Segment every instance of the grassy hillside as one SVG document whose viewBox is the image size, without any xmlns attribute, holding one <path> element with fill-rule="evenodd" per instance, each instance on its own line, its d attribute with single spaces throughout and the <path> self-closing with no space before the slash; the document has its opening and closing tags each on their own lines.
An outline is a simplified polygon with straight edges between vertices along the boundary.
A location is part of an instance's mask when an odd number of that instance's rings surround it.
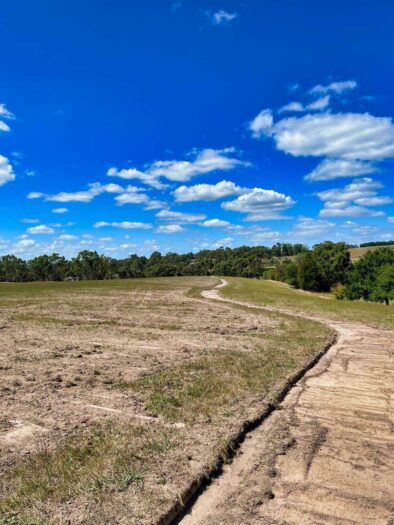
<svg viewBox="0 0 394 525">
<path fill-rule="evenodd" d="M 357 260 L 369 251 L 374 251 L 379 248 L 381 248 L 384 246 L 370 246 L 368 247 L 362 247 L 352 248 L 349 250 L 350 252 L 351 259 L 353 262 Z M 394 245 L 386 245 L 383 247 L 389 247 L 393 249 L 394 249 Z"/>
<path fill-rule="evenodd" d="M 382 304 L 359 301 L 341 301 L 336 299 L 330 294 L 316 294 L 294 289 L 283 283 L 265 280 L 253 280 L 241 278 L 226 278 L 230 284 L 221 291 L 224 296 L 240 300 L 252 302 L 259 304 L 281 307 L 299 312 L 307 312 L 319 314 L 323 313 L 336 318 L 357 321 L 379 325 L 389 328 L 394 328 L 394 306 L 386 306 Z"/>
</svg>

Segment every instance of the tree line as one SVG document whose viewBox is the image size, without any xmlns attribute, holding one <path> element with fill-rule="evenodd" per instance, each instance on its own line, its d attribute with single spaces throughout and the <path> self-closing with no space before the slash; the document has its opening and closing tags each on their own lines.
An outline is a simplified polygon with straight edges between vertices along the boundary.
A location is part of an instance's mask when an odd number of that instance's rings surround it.
<svg viewBox="0 0 394 525">
<path fill-rule="evenodd" d="M 389 303 L 394 297 L 394 250 L 388 246 L 369 251 L 353 264 L 350 259 L 349 246 L 345 243 L 334 243 L 329 241 L 315 245 L 311 250 L 300 244 L 278 243 L 271 248 L 260 246 L 255 247 L 223 248 L 183 254 L 153 252 L 150 257 L 140 256 L 134 254 L 122 259 L 116 259 L 87 250 L 81 251 L 76 257 L 69 259 L 55 253 L 51 255 L 41 255 L 29 260 L 24 260 L 13 255 L 0 256 L 0 281 L 14 282 L 35 281 L 92 280 L 177 276 L 207 276 L 212 275 L 237 276 L 251 278 L 265 278 L 283 281 L 296 288 L 317 292 L 328 292 L 333 290 L 337 298 L 354 300 L 361 299 Z"/>
<path fill-rule="evenodd" d="M 361 299 L 369 301 L 382 302 L 388 305 L 394 298 L 394 251 L 392 247 L 384 246 L 373 251 L 367 251 L 360 259 L 353 263 L 351 262 L 349 248 L 345 243 L 334 243 L 328 241 L 317 245 L 294 258 L 278 260 L 274 267 L 266 270 L 264 276 L 271 279 L 283 281 L 296 288 L 316 292 L 326 292 L 333 291 L 338 299 L 357 300 Z"/>
<path fill-rule="evenodd" d="M 41 255 L 27 261 L 12 255 L 7 255 L 0 257 L 0 281 L 20 282 L 31 281 L 93 280 L 166 276 L 209 275 L 215 274 L 228 276 L 261 277 L 266 266 L 272 265 L 275 257 L 294 256 L 308 249 L 301 244 L 278 243 L 271 248 L 261 246 L 257 247 L 221 248 L 214 250 L 203 250 L 197 253 L 188 253 L 184 254 L 168 253 L 163 255 L 157 251 L 153 252 L 150 257 L 139 256 L 135 254 L 123 259 L 116 259 L 88 250 L 81 251 L 77 256 L 69 260 L 56 253 L 49 255 Z"/>
</svg>

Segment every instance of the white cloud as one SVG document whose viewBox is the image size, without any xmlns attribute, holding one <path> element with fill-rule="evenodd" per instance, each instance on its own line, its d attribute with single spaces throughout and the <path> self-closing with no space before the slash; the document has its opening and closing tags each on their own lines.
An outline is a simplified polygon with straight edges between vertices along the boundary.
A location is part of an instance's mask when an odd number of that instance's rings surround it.
<svg viewBox="0 0 394 525">
<path fill-rule="evenodd" d="M 330 99 L 330 95 L 325 96 L 320 98 L 304 106 L 301 102 L 294 101 L 287 104 L 279 109 L 279 113 L 288 112 L 295 112 L 316 111 L 320 111 L 327 108 L 329 105 Z"/>
<path fill-rule="evenodd" d="M 377 167 L 369 162 L 355 160 L 335 159 L 325 159 L 311 172 L 304 177 L 305 180 L 312 181 L 332 180 L 337 178 L 346 177 L 355 177 L 374 173 L 379 170 Z"/>
<path fill-rule="evenodd" d="M 59 236 L 60 241 L 61 240 L 67 240 L 65 241 L 74 240 L 78 238 L 78 237 L 74 235 L 68 234 L 63 234 Z"/>
<path fill-rule="evenodd" d="M 296 239 L 305 237 L 310 238 L 319 237 L 327 234 L 331 232 L 336 226 L 336 224 L 323 220 L 316 219 L 304 217 L 299 219 L 299 220 L 295 225 L 289 232 L 292 237 Z"/>
<path fill-rule="evenodd" d="M 46 225 L 39 225 L 37 226 L 36 226 L 28 228 L 27 232 L 34 235 L 39 234 L 52 234 L 54 233 L 54 229 L 53 228 Z"/>
<path fill-rule="evenodd" d="M 297 101 L 293 101 L 283 106 L 279 109 L 279 113 L 288 112 L 304 112 L 305 108 L 303 104 Z M 272 126 L 272 121 L 271 124 Z"/>
<path fill-rule="evenodd" d="M 319 98 L 313 102 L 307 105 L 305 109 L 315 111 L 320 111 L 328 107 L 330 102 L 330 97 L 331 96 L 327 95 L 326 96 Z"/>
<path fill-rule="evenodd" d="M 126 191 L 122 186 L 115 184 L 102 184 L 97 182 L 95 183 L 88 184 L 88 189 L 74 192 L 60 192 L 56 194 L 50 195 L 39 192 L 30 192 L 27 196 L 28 199 L 35 199 L 44 198 L 45 201 L 54 202 L 60 202 L 64 203 L 69 202 L 74 202 L 89 203 L 96 197 L 104 193 L 114 194 Z M 131 192 L 137 189 L 133 187 L 129 187 Z"/>
<path fill-rule="evenodd" d="M 168 186 L 159 181 L 156 175 L 151 174 L 148 172 L 143 172 L 137 169 L 132 168 L 119 170 L 115 167 L 111 167 L 107 172 L 107 175 L 113 177 L 118 177 L 127 180 L 139 180 L 145 184 L 151 186 L 156 189 L 163 189 Z"/>
<path fill-rule="evenodd" d="M 139 192 L 135 193 L 136 192 L 127 192 L 119 195 L 115 197 L 115 200 L 118 205 L 133 204 L 144 204 L 145 209 L 156 209 L 163 208 L 166 204 L 160 201 L 151 199 L 147 194 Z"/>
<path fill-rule="evenodd" d="M 276 191 L 259 188 L 252 188 L 249 192 L 242 195 L 232 201 L 222 203 L 222 208 L 229 211 L 235 211 L 244 213 L 248 213 L 246 220 L 251 221 L 255 221 L 273 219 L 280 219 L 284 217 L 280 214 L 282 212 L 290 207 L 295 203 L 292 198 Z"/>
<path fill-rule="evenodd" d="M 0 131 L 5 132 L 9 132 L 10 130 L 10 128 L 6 122 L 0 120 Z"/>
<path fill-rule="evenodd" d="M 14 114 L 7 109 L 5 104 L 3 103 L 1 104 L 0 105 L 0 117 L 7 119 L 14 120 L 15 118 Z"/>
<path fill-rule="evenodd" d="M 35 219 L 25 218 L 20 220 L 21 223 L 30 224 L 36 224 L 40 222 L 40 220 L 39 219 Z"/>
<path fill-rule="evenodd" d="M 226 247 L 230 247 L 232 244 L 234 240 L 234 239 L 230 237 L 226 237 L 215 242 L 212 247 L 213 249 L 217 248 Z"/>
<path fill-rule="evenodd" d="M 267 136 L 272 136 L 278 149 L 294 156 L 322 156 L 355 160 L 378 160 L 394 157 L 394 125 L 391 118 L 385 117 L 376 117 L 367 113 L 362 114 L 354 113 L 340 113 L 334 114 L 325 113 L 316 115 L 308 114 L 300 118 L 294 117 L 285 118 L 272 125 L 264 124 L 257 126 L 249 125 L 254 137 Z"/>
<path fill-rule="evenodd" d="M 27 199 L 37 199 L 42 198 L 46 195 L 44 193 L 40 192 L 29 192 L 27 195 Z"/>
<path fill-rule="evenodd" d="M 10 111 L 6 109 L 5 103 L 1 103 L 3 104 L 0 104 L 0 117 L 3 119 L 13 120 L 15 117 Z M 10 127 L 9 126 L 4 120 L 0 120 L 0 131 L 4 132 L 8 132 L 10 131 Z"/>
<path fill-rule="evenodd" d="M 216 219 L 212 219 L 204 221 L 202 224 L 203 227 L 209 227 L 207 228 L 216 227 L 226 227 L 230 226 L 231 223 L 227 221 L 215 218 Z"/>
<path fill-rule="evenodd" d="M 248 123 L 248 126 L 254 138 L 260 138 L 263 136 L 271 136 L 273 127 L 273 117 L 271 109 L 265 109 L 260 112 L 253 120 Z"/>
<path fill-rule="evenodd" d="M 202 214 L 196 214 L 177 212 L 170 210 L 161 210 L 160 212 L 156 213 L 156 217 L 161 220 L 171 221 L 175 221 L 180 224 L 190 223 L 194 223 L 202 221 L 206 219 L 206 215 Z"/>
<path fill-rule="evenodd" d="M 171 224 L 169 225 L 160 225 L 155 231 L 158 233 L 167 233 L 165 234 L 177 233 L 183 231 L 184 229 L 181 225 L 177 224 Z"/>
<path fill-rule="evenodd" d="M 15 174 L 14 174 L 12 166 L 7 158 L 1 155 L 0 156 L 0 186 L 1 186 L 15 179 Z"/>
<path fill-rule="evenodd" d="M 52 208 L 52 213 L 59 214 L 63 214 L 68 212 L 69 211 L 68 208 L 54 208 L 53 210 Z"/>
<path fill-rule="evenodd" d="M 93 226 L 95 228 L 108 227 L 112 227 L 124 229 L 151 229 L 152 225 L 147 223 L 137 222 L 126 221 L 118 222 L 114 222 L 98 221 L 100 222 L 96 222 Z"/>
<path fill-rule="evenodd" d="M 19 241 L 13 246 L 16 248 L 26 248 L 34 246 L 36 243 L 34 240 L 30 239 L 23 239 Z"/>
<path fill-rule="evenodd" d="M 323 94 L 331 92 L 338 94 L 341 94 L 346 91 L 355 89 L 357 86 L 357 82 L 353 80 L 348 80 L 350 81 L 333 82 L 325 86 L 320 84 L 313 87 L 310 91 L 311 94 Z"/>
<path fill-rule="evenodd" d="M 199 184 L 192 186 L 179 186 L 174 192 L 175 199 L 179 202 L 204 201 L 211 201 L 234 195 L 239 195 L 249 190 L 247 190 L 238 186 L 230 181 L 224 180 L 214 184 Z"/>
<path fill-rule="evenodd" d="M 191 154 L 192 160 L 177 160 L 155 161 L 147 166 L 145 171 L 141 171 L 134 168 L 119 170 L 114 167 L 108 170 L 107 175 L 119 177 L 126 179 L 137 179 L 157 189 L 161 189 L 167 187 L 160 182 L 161 177 L 174 182 L 184 182 L 188 181 L 193 177 L 210 173 L 216 171 L 230 171 L 237 167 L 249 166 L 250 163 L 242 161 L 234 156 L 237 152 L 234 148 L 214 149 L 207 148 L 202 150 L 194 150 Z"/>
<path fill-rule="evenodd" d="M 212 24 L 217 25 L 227 25 L 232 22 L 235 21 L 238 16 L 236 12 L 229 12 L 221 9 L 213 13 L 207 13 L 207 15 L 211 21 Z"/>
<path fill-rule="evenodd" d="M 394 223 L 394 216 L 391 216 L 387 218 L 387 221 L 390 223 Z"/>
<path fill-rule="evenodd" d="M 380 216 L 384 215 L 384 212 L 369 209 L 369 207 L 388 204 L 394 201 L 392 198 L 385 196 L 377 196 L 377 190 L 382 188 L 382 184 L 379 182 L 370 178 L 364 178 L 355 180 L 343 188 L 335 188 L 317 193 L 317 195 L 324 203 L 324 207 L 320 212 L 320 216 L 327 217 L 347 217 Z"/>
</svg>

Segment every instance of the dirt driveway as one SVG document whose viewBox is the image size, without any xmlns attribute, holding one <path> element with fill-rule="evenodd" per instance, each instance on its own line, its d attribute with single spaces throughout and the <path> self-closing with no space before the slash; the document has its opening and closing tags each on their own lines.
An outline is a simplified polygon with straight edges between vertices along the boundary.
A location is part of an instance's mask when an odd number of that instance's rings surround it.
<svg viewBox="0 0 394 525">
<path fill-rule="evenodd" d="M 266 524 L 274 525 L 345 524 L 394 525 L 394 333 L 388 330 L 372 328 L 361 324 L 337 321 L 313 316 L 336 330 L 339 335 L 338 341 L 319 362 L 290 392 L 280 407 L 259 427 L 249 434 L 234 460 L 197 500 L 190 512 L 181 521 L 182 525 L 239 525 Z M 225 301 L 232 301 L 220 296 L 217 290 L 204 291 L 205 298 Z"/>
</svg>

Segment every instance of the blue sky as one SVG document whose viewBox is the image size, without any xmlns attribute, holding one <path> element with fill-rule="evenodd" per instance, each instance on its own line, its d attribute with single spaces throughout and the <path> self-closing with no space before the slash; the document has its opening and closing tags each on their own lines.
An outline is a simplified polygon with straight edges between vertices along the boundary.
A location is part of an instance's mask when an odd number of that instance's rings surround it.
<svg viewBox="0 0 394 525">
<path fill-rule="evenodd" d="M 1 68 L 0 97 L 0 254 L 13 253 L 25 258 L 54 251 L 70 257 L 82 249 L 93 249 L 120 258 L 134 252 L 147 255 L 154 250 L 183 252 L 215 247 L 300 242 L 310 245 L 326 239 L 356 243 L 394 238 L 394 186 L 392 174 L 394 161 L 394 81 L 392 57 L 394 46 L 394 4 L 386 1 L 346 0 L 324 3 L 306 0 L 260 1 L 124 0 L 48 1 L 15 0 L 3 2 L 0 20 Z"/>
</svg>

